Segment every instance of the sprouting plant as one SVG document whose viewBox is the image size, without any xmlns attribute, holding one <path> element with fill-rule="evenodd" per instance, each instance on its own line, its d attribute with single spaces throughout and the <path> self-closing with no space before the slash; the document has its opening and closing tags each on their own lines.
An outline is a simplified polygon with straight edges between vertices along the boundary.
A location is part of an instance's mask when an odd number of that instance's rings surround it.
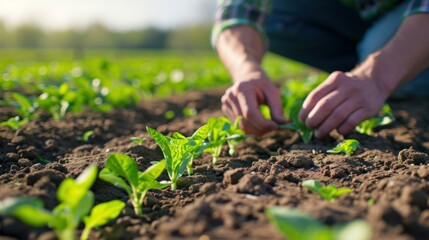
<svg viewBox="0 0 429 240">
<path fill-rule="evenodd" d="M 119 188 L 124 189 L 130 198 L 132 204 L 136 215 L 142 215 L 142 205 L 147 192 L 152 189 L 161 189 L 167 187 L 170 183 L 161 183 L 156 180 L 165 168 L 165 160 L 161 161 L 145 170 L 144 172 L 140 172 L 134 159 L 133 159 L 127 155 L 118 153 L 116 154 L 111 154 L 106 161 L 106 167 L 100 172 L 99 177 L 103 180 L 112 184 Z"/>
<path fill-rule="evenodd" d="M 84 230 L 82 232 L 80 240 L 88 240 L 89 235 L 92 228 L 100 227 L 104 225 L 110 221 L 117 218 L 120 213 L 125 206 L 125 203 L 119 200 L 112 200 L 112 201 L 101 203 L 92 208 L 91 212 L 89 216 L 85 216 L 83 220 L 85 224 Z"/>
<path fill-rule="evenodd" d="M 36 108 L 37 105 L 30 100 L 30 99 L 23 95 L 18 93 L 14 93 L 13 92 L 12 97 L 15 101 L 11 102 L 11 105 L 14 106 L 18 114 L 18 116 L 12 117 L 5 121 L 1 122 L 0 121 L 0 126 L 5 126 L 11 128 L 11 129 L 16 131 L 20 127 L 25 124 L 30 120 L 37 118 L 37 114 L 35 112 Z"/>
<path fill-rule="evenodd" d="M 232 123 L 227 131 L 227 141 L 229 149 L 228 153 L 229 153 L 230 156 L 235 156 L 236 152 L 237 144 L 241 141 L 245 139 L 247 137 L 242 129 L 240 129 L 239 124 L 240 120 L 241 122 L 241 117 L 237 117 L 233 124 Z"/>
<path fill-rule="evenodd" d="M 7 216 L 13 216 L 30 225 L 37 226 L 43 226 L 47 225 L 55 231 L 59 239 L 64 240 L 71 240 L 75 239 L 75 231 L 81 221 L 89 213 L 93 206 L 94 202 L 94 194 L 89 190 L 97 177 L 98 168 L 94 165 L 90 165 L 75 179 L 68 178 L 62 181 L 57 192 L 57 197 L 59 204 L 51 212 L 43 207 L 43 203 L 40 199 L 28 197 L 24 198 L 9 198 L 0 203 L 0 215 Z M 101 222 L 105 223 L 112 219 L 116 218 L 119 214 L 124 205 L 118 201 L 109 202 L 109 206 L 118 210 L 108 216 L 98 214 L 95 216 L 90 216 L 91 221 L 98 223 L 94 226 L 99 226 Z M 95 208 L 99 209 L 98 204 Z M 87 227 L 91 227 L 90 223 Z"/>
<path fill-rule="evenodd" d="M 187 170 L 188 175 L 192 175 L 193 173 L 193 162 L 194 158 L 196 158 L 200 156 L 200 154 L 210 145 L 204 140 L 206 140 L 209 132 L 209 126 L 206 124 L 201 127 L 195 131 L 193 135 L 190 137 L 186 137 L 181 134 L 182 133 L 177 132 L 173 133 L 172 137 L 176 139 L 186 139 L 188 142 L 191 149 L 191 153 L 190 151 L 191 156 L 186 168 Z"/>
<path fill-rule="evenodd" d="M 167 111 L 164 113 L 164 118 L 168 120 L 170 120 L 174 118 L 175 116 L 175 112 L 171 110 Z"/>
<path fill-rule="evenodd" d="M 323 198 L 328 201 L 332 201 L 344 194 L 348 193 L 352 190 L 349 188 L 338 188 L 333 185 L 323 186 L 319 181 L 311 179 L 312 180 L 307 180 L 302 182 L 302 186 L 311 191 L 318 194 Z"/>
<path fill-rule="evenodd" d="M 187 107 L 182 110 L 183 115 L 187 117 L 196 116 L 198 113 L 197 109 L 193 108 L 192 108 Z"/>
<path fill-rule="evenodd" d="M 352 156 L 351 155 L 359 146 L 359 141 L 354 139 L 346 139 L 338 144 L 337 146 L 329 150 L 327 150 L 327 153 L 345 153 L 347 157 L 348 156 Z"/>
<path fill-rule="evenodd" d="M 361 122 L 358 126 L 356 126 L 355 130 L 363 134 L 372 135 L 373 133 L 373 129 L 377 127 L 387 125 L 393 122 L 394 121 L 394 117 L 390 107 L 388 104 L 384 104 L 378 116 L 373 117 L 365 120 Z"/>
<path fill-rule="evenodd" d="M 209 146 L 204 151 L 212 154 L 212 158 L 213 164 L 217 164 L 222 148 L 225 143 L 228 143 L 229 149 L 229 153 L 232 157 L 235 154 L 237 143 L 241 141 L 247 137 L 244 133 L 244 131 L 239 128 L 239 123 L 242 118 L 236 118 L 234 125 L 228 118 L 222 117 L 217 118 L 210 118 L 207 123 L 208 127 L 209 125 L 208 144 Z"/>
<path fill-rule="evenodd" d="M 193 157 L 197 152 L 201 146 L 204 135 L 206 135 L 207 127 L 209 126 L 205 125 L 195 132 L 193 136 L 189 139 L 185 137 L 179 133 L 174 133 L 172 137 L 166 136 L 163 135 L 154 129 L 147 127 L 148 132 L 155 140 L 161 149 L 163 153 L 164 157 L 166 161 L 166 167 L 169 177 L 171 181 L 171 189 L 176 191 L 177 187 L 177 181 L 184 173 L 189 163 Z"/>
<path fill-rule="evenodd" d="M 309 215 L 298 210 L 285 207 L 270 207 L 265 210 L 265 214 L 271 222 L 283 236 L 290 240 L 367 240 L 371 239 L 372 233 L 370 225 L 365 220 L 356 220 L 346 223 L 337 223 L 332 226 L 326 225 Z"/>
<path fill-rule="evenodd" d="M 285 125 L 280 125 L 280 128 L 285 129 L 289 129 L 298 132 L 302 139 L 304 143 L 308 143 L 312 138 L 313 134 L 313 129 L 309 127 L 299 120 L 299 112 L 302 106 L 303 101 L 297 101 L 299 102 L 295 102 L 295 103 L 291 109 L 290 112 L 289 116 L 292 123 L 284 124 Z"/>
<path fill-rule="evenodd" d="M 131 137 L 130 140 L 138 145 L 142 145 L 144 141 L 145 143 L 146 139 L 147 138 L 142 137 Z"/>
<path fill-rule="evenodd" d="M 82 136 L 77 137 L 77 140 L 84 142 L 88 142 L 90 137 L 94 134 L 94 131 L 90 130 L 85 132 L 84 132 Z"/>
<path fill-rule="evenodd" d="M 16 117 L 12 117 L 5 121 L 1 122 L 0 121 L 0 126 L 3 126 L 8 127 L 13 130 L 15 131 L 19 129 L 19 127 L 20 127 L 28 122 L 28 119 L 26 118 L 22 119 L 18 116 L 14 116 Z"/>
</svg>

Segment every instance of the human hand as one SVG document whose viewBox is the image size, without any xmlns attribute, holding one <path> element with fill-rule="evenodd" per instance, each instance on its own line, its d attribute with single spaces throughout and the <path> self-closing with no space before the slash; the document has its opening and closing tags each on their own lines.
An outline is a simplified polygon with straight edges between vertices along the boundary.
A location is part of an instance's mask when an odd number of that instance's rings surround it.
<svg viewBox="0 0 429 240">
<path fill-rule="evenodd" d="M 343 135 L 351 132 L 362 121 L 377 114 L 387 98 L 388 94 L 384 87 L 379 85 L 376 80 L 365 76 L 352 73 L 334 72 L 321 84 L 308 95 L 299 114 L 299 118 L 308 126 L 315 129 L 315 135 L 318 139 L 329 134 L 332 130 L 337 129 L 338 132 Z"/>
<path fill-rule="evenodd" d="M 237 117 L 242 116 L 241 123 L 241 128 L 248 134 L 252 134 L 256 136 L 261 136 L 269 131 L 277 129 L 279 124 L 284 123 L 283 111 L 280 100 L 280 95 L 279 90 L 275 87 L 264 73 L 260 71 L 256 71 L 245 75 L 238 80 L 229 88 L 226 91 L 222 98 L 222 110 L 233 122 Z M 260 104 L 265 104 L 269 106 L 271 111 L 271 121 L 264 118 L 259 110 Z"/>
</svg>

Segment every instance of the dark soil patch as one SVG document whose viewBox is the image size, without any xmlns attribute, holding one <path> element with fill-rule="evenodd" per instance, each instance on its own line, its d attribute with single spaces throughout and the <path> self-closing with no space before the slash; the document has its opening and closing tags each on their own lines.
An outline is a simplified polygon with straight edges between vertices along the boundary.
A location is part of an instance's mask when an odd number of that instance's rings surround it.
<svg viewBox="0 0 429 240">
<path fill-rule="evenodd" d="M 195 161 L 195 175 L 183 177 L 176 192 L 167 189 L 150 192 L 146 198 L 143 217 L 136 217 L 128 204 L 118 219 L 97 231 L 93 231 L 90 239 L 283 239 L 268 222 L 263 212 L 266 207 L 277 205 L 297 208 L 329 224 L 361 218 L 366 219 L 373 227 L 373 239 L 429 239 L 429 119 L 426 100 L 391 100 L 391 104 L 396 120 L 393 124 L 376 132 L 375 137 L 354 133 L 346 137 L 358 139 L 361 145 L 357 153 L 349 157 L 325 154 L 326 150 L 336 145 L 342 139 L 338 137 L 321 140 L 316 139 L 305 145 L 294 132 L 283 130 L 274 132 L 262 139 L 250 138 L 239 144 L 237 157 L 229 157 L 225 148 L 218 164 L 212 166 L 210 156 L 204 155 Z M 162 154 L 145 130 L 145 126 L 156 128 L 164 133 L 176 131 L 189 135 L 204 123 L 210 117 L 220 116 L 220 93 L 201 93 L 193 92 L 184 96 L 143 103 L 133 109 L 119 109 L 109 113 L 95 113 L 69 114 L 63 121 L 56 121 L 46 117 L 29 123 L 16 132 L 0 126 L 0 200 L 13 196 L 37 196 L 45 201 L 45 206 L 51 209 L 57 204 L 55 193 L 59 183 L 66 177 L 76 177 L 89 163 L 95 163 L 101 168 L 109 154 L 115 152 L 126 153 L 136 159 L 142 171 L 153 161 L 162 159 Z M 12 218 L 0 218 L 0 238 L 11 239 L 52 239 L 54 235 L 49 229 L 29 227 Z M 352 192 L 332 202 L 328 202 L 302 188 L 301 181 L 314 178 L 326 184 L 353 188 Z M 93 188 L 97 203 L 113 199 L 128 200 L 124 192 L 98 179 Z M 193 117 L 183 117 L 180 110 L 186 107 L 195 107 L 200 114 Z M 75 139 L 88 130 L 94 130 L 94 136 L 86 144 Z M 0 107 L 0 121 L 14 115 L 13 109 Z M 145 137 L 149 139 L 140 147 L 128 139 L 133 136 Z M 163 115 L 166 110 L 174 110 L 178 117 L 171 121 L 166 120 Z M 50 163 L 41 162 L 40 157 L 47 159 Z M 374 198 L 375 204 L 367 203 Z"/>
</svg>

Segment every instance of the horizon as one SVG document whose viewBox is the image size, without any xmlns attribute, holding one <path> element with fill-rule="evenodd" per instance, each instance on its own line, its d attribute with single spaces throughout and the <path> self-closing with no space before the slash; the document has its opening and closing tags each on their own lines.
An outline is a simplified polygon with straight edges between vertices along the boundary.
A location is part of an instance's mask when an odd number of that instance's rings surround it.
<svg viewBox="0 0 429 240">
<path fill-rule="evenodd" d="M 35 24 L 48 31 L 71 29 L 82 29 L 96 23 L 100 23 L 110 29 L 124 31 L 152 27 L 163 29 L 170 29 L 192 25 L 203 24 L 210 24 L 214 17 L 214 13 L 216 2 L 208 0 L 203 1 L 199 0 L 183 0 L 179 2 L 174 0 L 160 0 L 156 1 L 144 0 L 93 0 L 89 1 L 81 0 L 40 0 L 36 1 L 28 0 L 16 0 L 12 1 L 0 0 L 0 19 L 7 28 L 13 28 L 27 24 Z"/>
</svg>

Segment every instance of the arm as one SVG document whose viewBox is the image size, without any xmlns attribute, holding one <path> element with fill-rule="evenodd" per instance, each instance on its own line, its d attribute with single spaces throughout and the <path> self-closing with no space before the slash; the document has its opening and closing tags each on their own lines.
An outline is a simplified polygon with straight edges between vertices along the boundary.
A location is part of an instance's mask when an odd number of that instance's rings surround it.
<svg viewBox="0 0 429 240">
<path fill-rule="evenodd" d="M 259 136 L 267 132 L 278 128 L 277 123 L 284 123 L 283 113 L 281 105 L 279 91 L 270 81 L 261 68 L 261 63 L 265 50 L 265 45 L 260 35 L 254 28 L 247 26 L 236 26 L 223 31 L 219 36 L 217 46 L 218 55 L 230 73 L 234 83 L 231 87 L 227 89 L 222 99 L 222 110 L 229 118 L 233 120 L 238 116 L 242 116 L 241 126 L 247 133 Z M 272 121 L 265 119 L 259 111 L 259 105 L 266 104 L 271 108 Z"/>
<path fill-rule="evenodd" d="M 310 127 L 315 128 L 315 137 L 322 137 L 328 135 L 333 129 L 337 129 L 339 133 L 346 134 L 350 132 L 362 121 L 377 114 L 383 104 L 390 94 L 402 84 L 410 80 L 424 70 L 429 68 L 429 31 L 426 31 L 429 24 L 429 14 L 417 14 L 406 18 L 396 34 L 382 49 L 373 53 L 360 65 L 348 73 L 334 72 L 319 86 L 309 94 L 300 113 L 300 119 Z"/>
</svg>

